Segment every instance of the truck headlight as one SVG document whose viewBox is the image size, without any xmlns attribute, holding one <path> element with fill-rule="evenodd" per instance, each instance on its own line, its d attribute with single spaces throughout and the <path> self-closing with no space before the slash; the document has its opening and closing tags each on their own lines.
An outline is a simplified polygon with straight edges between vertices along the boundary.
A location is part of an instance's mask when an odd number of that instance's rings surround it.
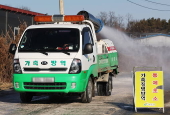
<svg viewBox="0 0 170 115">
<path fill-rule="evenodd" d="M 14 73 L 18 73 L 21 74 L 22 72 L 21 67 L 19 63 L 19 59 L 14 59 L 14 63 L 13 67 Z"/>
<path fill-rule="evenodd" d="M 72 63 L 70 67 L 69 73 L 72 74 L 76 74 L 81 72 L 81 60 L 79 59 L 73 59 Z"/>
</svg>

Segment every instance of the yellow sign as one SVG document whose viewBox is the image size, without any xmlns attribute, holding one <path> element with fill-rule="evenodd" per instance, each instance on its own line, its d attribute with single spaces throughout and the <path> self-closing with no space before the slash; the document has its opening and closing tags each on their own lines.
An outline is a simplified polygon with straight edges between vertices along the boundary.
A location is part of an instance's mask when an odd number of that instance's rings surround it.
<svg viewBox="0 0 170 115">
<path fill-rule="evenodd" d="M 135 75 L 134 82 L 135 80 L 134 89 L 134 94 L 135 108 L 164 108 L 164 94 L 163 77 L 163 71 L 138 71 L 134 73 L 136 74 Z"/>
</svg>

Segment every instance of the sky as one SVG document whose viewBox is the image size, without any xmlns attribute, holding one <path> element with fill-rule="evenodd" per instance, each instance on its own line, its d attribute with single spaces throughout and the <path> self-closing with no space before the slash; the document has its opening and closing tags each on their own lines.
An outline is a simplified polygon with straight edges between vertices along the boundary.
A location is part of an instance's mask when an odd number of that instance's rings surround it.
<svg viewBox="0 0 170 115">
<path fill-rule="evenodd" d="M 117 16 L 119 15 L 125 17 L 128 13 L 132 15 L 134 20 L 146 19 L 154 17 L 155 18 L 159 18 L 169 20 L 170 18 L 170 0 L 64 0 L 64 11 L 66 15 L 72 15 L 76 14 L 80 11 L 82 10 L 86 10 L 87 11 L 95 16 L 98 16 L 100 12 L 107 12 L 111 11 L 115 12 L 116 17 Z M 0 0 L 0 4 L 15 7 L 23 7 L 21 6 L 27 7 L 32 11 L 51 15 L 55 14 L 59 14 L 59 0 Z M 153 9 L 157 9 L 158 10 L 153 10 Z M 146 7 L 148 8 L 143 8 Z M 159 11 L 162 10 L 164 11 Z"/>
</svg>

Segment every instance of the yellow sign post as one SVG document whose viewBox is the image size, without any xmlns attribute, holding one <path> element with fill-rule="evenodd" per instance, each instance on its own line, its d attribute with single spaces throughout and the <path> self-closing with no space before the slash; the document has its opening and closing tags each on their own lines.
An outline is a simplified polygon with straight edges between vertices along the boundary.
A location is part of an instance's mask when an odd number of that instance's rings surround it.
<svg viewBox="0 0 170 115">
<path fill-rule="evenodd" d="M 137 113 L 137 108 L 163 108 L 163 114 L 164 112 L 164 90 L 163 75 L 163 71 L 137 71 L 135 72 L 134 81 L 134 98 L 135 110 Z"/>
</svg>

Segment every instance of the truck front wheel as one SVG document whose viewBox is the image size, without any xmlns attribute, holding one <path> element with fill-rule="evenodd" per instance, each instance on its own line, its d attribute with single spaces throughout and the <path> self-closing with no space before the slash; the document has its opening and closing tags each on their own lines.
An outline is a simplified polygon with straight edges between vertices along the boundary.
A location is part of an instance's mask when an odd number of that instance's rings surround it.
<svg viewBox="0 0 170 115">
<path fill-rule="evenodd" d="M 92 100 L 93 84 L 92 80 L 90 77 L 87 85 L 86 90 L 86 91 L 81 94 L 81 101 L 84 103 L 90 103 Z"/>
<path fill-rule="evenodd" d="M 31 101 L 33 97 L 34 96 L 30 93 L 26 92 L 24 93 L 20 93 L 20 98 L 23 103 L 27 103 L 31 102 Z"/>
</svg>

